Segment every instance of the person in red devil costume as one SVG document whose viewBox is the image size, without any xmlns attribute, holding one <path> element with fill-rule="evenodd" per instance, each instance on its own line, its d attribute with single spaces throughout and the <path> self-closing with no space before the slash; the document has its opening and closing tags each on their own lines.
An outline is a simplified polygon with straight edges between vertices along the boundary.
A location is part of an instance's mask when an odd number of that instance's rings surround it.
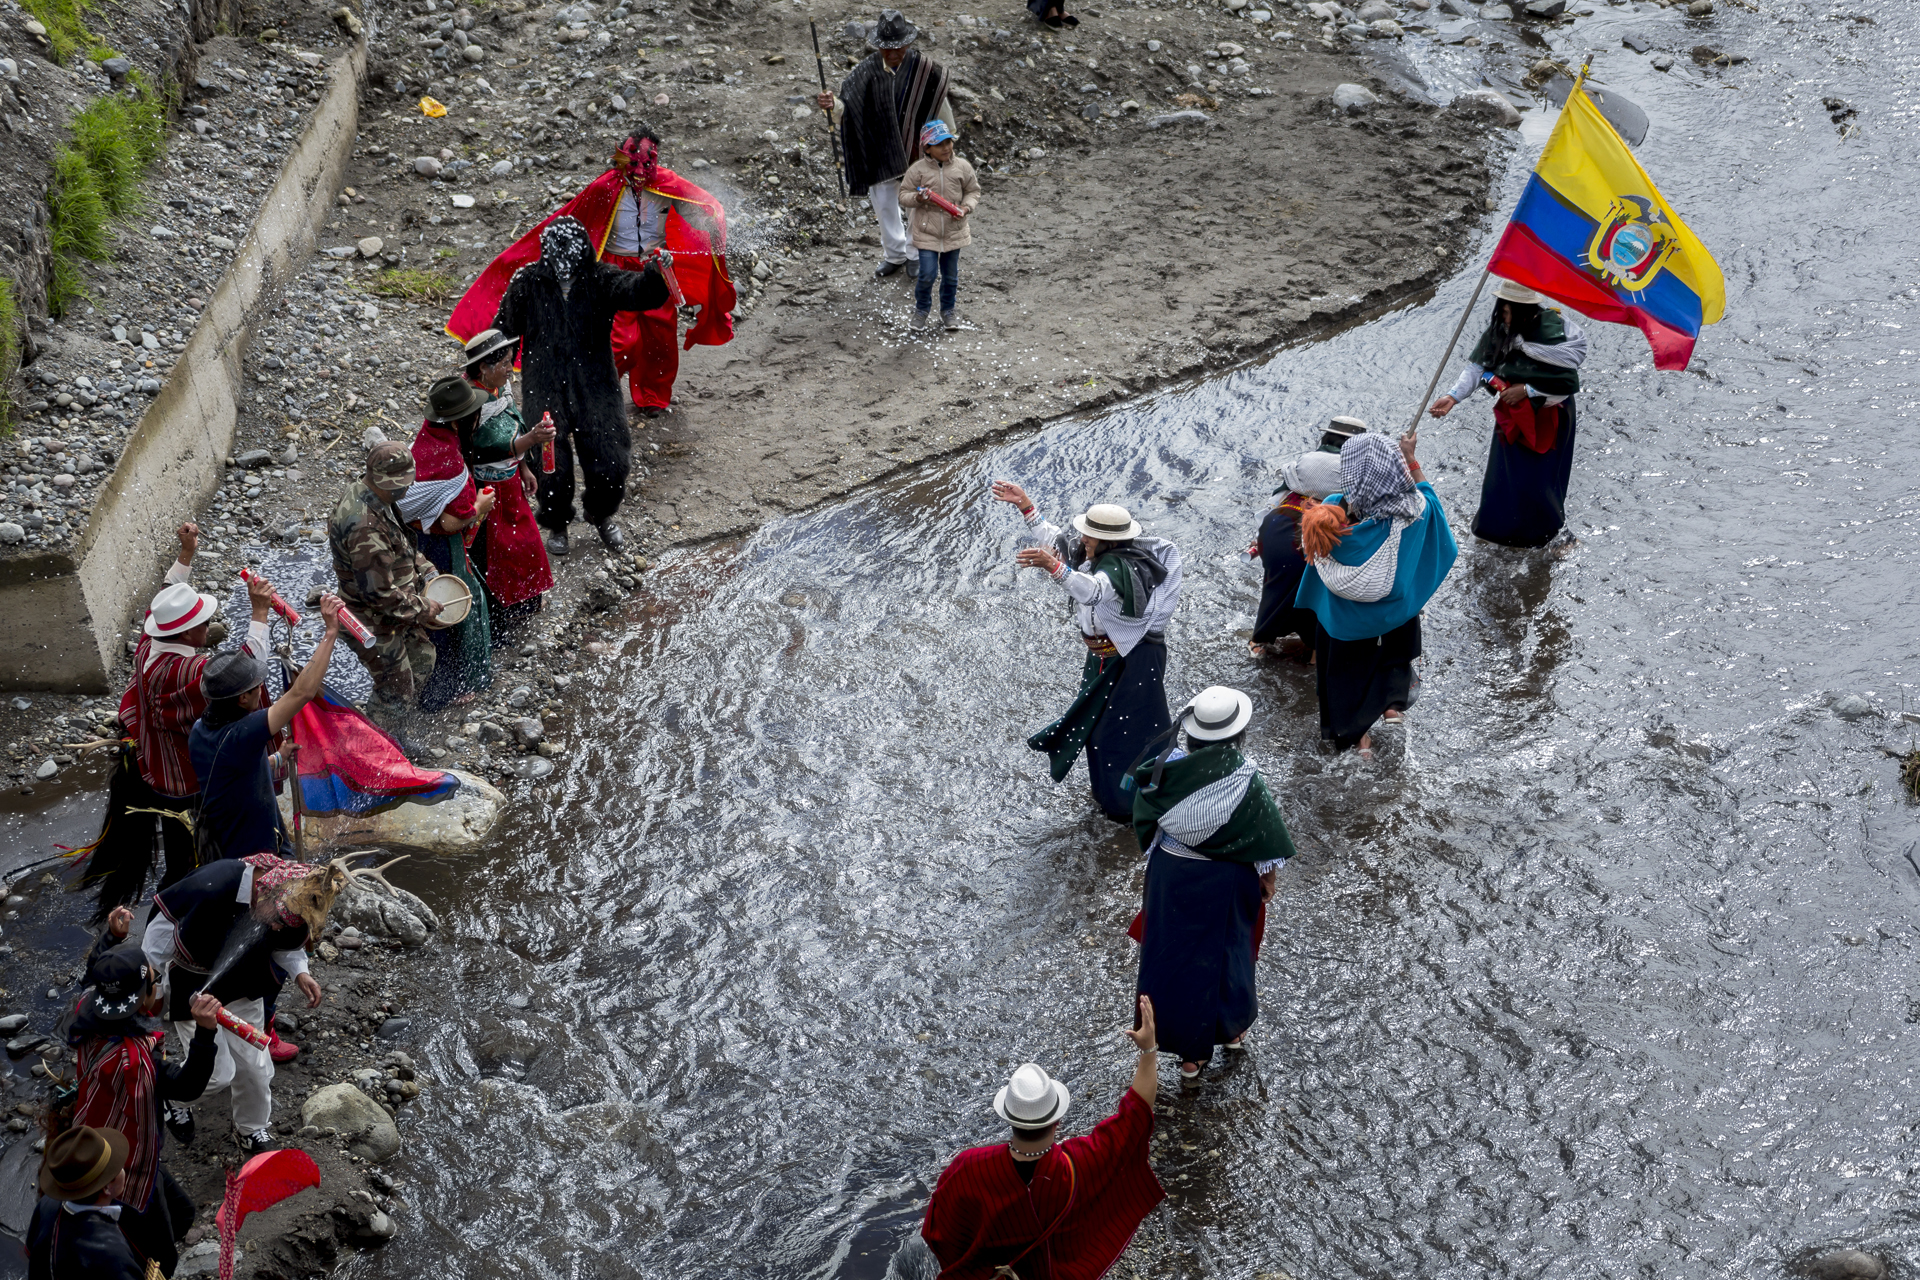
<svg viewBox="0 0 1920 1280">
<path fill-rule="evenodd" d="M 698 318 L 680 342 L 677 308 L 671 300 L 653 311 L 618 313 L 611 336 L 616 368 L 628 378 L 632 404 L 648 418 L 669 410 L 680 350 L 697 345 L 721 345 L 731 340 L 736 294 L 725 263 L 725 212 L 717 198 L 659 164 L 659 136 L 643 122 L 618 145 L 607 171 L 496 258 L 461 298 L 446 327 L 449 333 L 464 342 L 493 325 L 498 305 L 514 272 L 539 258 L 539 232 L 556 217 L 571 216 L 585 226 L 598 258 L 612 266 L 639 271 L 656 250 L 664 250 L 687 304 L 699 308 Z"/>
</svg>

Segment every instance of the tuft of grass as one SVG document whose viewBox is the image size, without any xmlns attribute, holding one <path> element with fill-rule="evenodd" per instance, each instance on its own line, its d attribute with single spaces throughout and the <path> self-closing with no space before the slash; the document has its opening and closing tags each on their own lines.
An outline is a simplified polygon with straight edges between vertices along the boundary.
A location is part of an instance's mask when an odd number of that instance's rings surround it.
<svg viewBox="0 0 1920 1280">
<path fill-rule="evenodd" d="M 145 167 L 162 154 L 165 143 L 166 100 L 136 71 L 129 76 L 134 93 L 102 95 L 73 116 L 70 122 L 70 141 L 57 152 L 50 192 L 52 277 L 49 289 L 49 310 L 57 317 L 88 295 L 80 260 L 104 260 L 110 255 L 109 220 L 135 212 L 142 204 L 141 179 Z"/>
<path fill-rule="evenodd" d="M 0 432 L 10 432 L 14 421 L 15 406 L 11 389 L 13 379 L 17 371 L 20 351 L 19 329 L 20 319 L 12 281 L 5 277 L 0 277 Z"/>
<path fill-rule="evenodd" d="M 79 265 L 80 259 L 103 260 L 109 256 L 111 247 L 108 238 L 109 208 L 94 170 L 80 151 L 68 145 L 56 153 L 53 181 L 49 196 L 50 210 L 52 279 L 49 290 L 49 310 L 56 316 L 63 315 L 74 302 L 87 298 L 86 284 Z"/>
<path fill-rule="evenodd" d="M 159 156 L 164 147 L 164 107 L 155 95 L 144 91 L 137 97 L 110 95 L 99 97 L 71 119 L 72 145 L 85 159 L 96 178 L 109 213 L 121 218 L 140 207 L 140 177 L 146 166 Z"/>
<path fill-rule="evenodd" d="M 76 53 L 95 47 L 98 43 L 83 21 L 81 0 L 21 0 L 27 11 L 47 29 L 53 60 L 64 66 Z"/>
<path fill-rule="evenodd" d="M 413 268 L 388 268 L 378 272 L 362 287 L 378 296 L 421 302 L 441 303 L 450 300 L 461 287 L 454 276 L 444 271 L 432 271 Z"/>
</svg>

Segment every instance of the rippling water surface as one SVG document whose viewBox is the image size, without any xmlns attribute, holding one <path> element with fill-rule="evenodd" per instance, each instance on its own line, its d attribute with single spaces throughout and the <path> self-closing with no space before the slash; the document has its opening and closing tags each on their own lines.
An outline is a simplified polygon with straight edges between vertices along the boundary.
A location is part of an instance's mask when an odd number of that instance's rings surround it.
<svg viewBox="0 0 1920 1280">
<path fill-rule="evenodd" d="M 1171 635 L 1170 697 L 1223 681 L 1256 693 L 1252 743 L 1300 844 L 1260 961 L 1261 1013 L 1246 1060 L 1165 1094 L 1156 1162 L 1171 1194 L 1130 1255 L 1147 1275 L 1349 1277 L 1786 1275 L 1805 1251 L 1845 1243 L 1920 1258 L 1915 1162 L 1917 824 L 1881 744 L 1906 745 L 1915 671 L 1915 490 L 1914 11 L 1901 0 L 1859 0 L 1845 15 L 1785 2 L 1748 16 L 1726 2 L 1710 32 L 1649 6 L 1606 8 L 1570 39 L 1655 120 L 1641 157 L 1725 265 L 1730 305 L 1692 372 L 1655 374 L 1637 333 L 1593 325 L 1569 522 L 1580 540 L 1562 559 L 1471 545 L 1427 614 L 1427 684 L 1408 746 L 1370 769 L 1320 753 L 1306 673 L 1245 658 L 1258 574 L 1242 554 L 1282 461 L 1335 412 L 1403 422 L 1473 281 L 1464 274 L 1432 301 L 1224 379 L 1039 436 L 769 528 L 747 546 L 669 556 L 595 675 L 604 690 L 590 716 L 556 730 L 571 752 L 487 854 L 413 871 L 410 881 L 446 906 L 447 938 L 419 962 L 442 998 L 421 1049 L 432 1081 L 409 1128 L 407 1229 L 354 1277 L 878 1276 L 950 1154 L 1000 1135 L 987 1103 L 1012 1066 L 1031 1058 L 1072 1083 L 1081 1126 L 1105 1114 L 1124 1086 L 1139 852 L 1090 808 L 1081 772 L 1057 788 L 1022 740 L 1069 701 L 1081 658 L 1056 587 L 1009 568 L 1018 522 L 985 497 L 989 477 L 1020 479 L 1051 515 L 1116 495 L 1189 556 L 1188 592 Z M 1484 400 L 1423 434 L 1422 451 L 1465 543 L 1489 429 Z M 1713 76 L 1656 73 L 1619 45 L 1631 30 L 1749 51 L 1754 61 Z M 1825 708 L 1835 694 L 1862 693 L 1891 715 L 1846 724 Z M 1859 106 L 1860 135 L 1843 140 L 1822 97 Z M 1531 128 L 1506 185 L 1515 195 L 1544 131 Z"/>
</svg>

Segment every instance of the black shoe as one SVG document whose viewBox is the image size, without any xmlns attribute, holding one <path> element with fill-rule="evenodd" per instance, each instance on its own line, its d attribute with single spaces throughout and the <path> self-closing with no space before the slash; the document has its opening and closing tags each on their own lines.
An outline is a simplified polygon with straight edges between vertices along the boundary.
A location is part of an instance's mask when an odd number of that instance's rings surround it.
<svg viewBox="0 0 1920 1280">
<path fill-rule="evenodd" d="M 163 1100 L 162 1106 L 166 1129 L 181 1146 L 190 1146 L 193 1140 L 195 1129 L 193 1112 L 186 1105 Z"/>
<path fill-rule="evenodd" d="M 243 1154 L 249 1158 L 259 1154 L 277 1149 L 277 1143 L 269 1129 L 263 1128 L 237 1137 L 237 1142 Z"/>
<path fill-rule="evenodd" d="M 563 530 L 559 532 L 549 532 L 546 539 L 546 547 L 551 556 L 565 556 L 569 553 L 568 536 Z"/>
<path fill-rule="evenodd" d="M 595 526 L 603 542 L 608 549 L 619 552 L 624 546 L 624 534 L 619 526 L 609 520 Z"/>
<path fill-rule="evenodd" d="M 874 270 L 874 277 L 879 278 L 885 278 L 893 276 L 909 264 L 902 262 L 883 262 Z"/>
</svg>

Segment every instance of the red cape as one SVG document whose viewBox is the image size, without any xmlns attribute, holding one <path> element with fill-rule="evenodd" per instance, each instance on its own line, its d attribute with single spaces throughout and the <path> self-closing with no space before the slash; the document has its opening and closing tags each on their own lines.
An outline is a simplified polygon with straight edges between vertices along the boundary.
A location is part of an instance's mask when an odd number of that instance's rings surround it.
<svg viewBox="0 0 1920 1280">
<path fill-rule="evenodd" d="M 994 1280 L 996 1266 L 1010 1264 L 1022 1280 L 1101 1280 L 1127 1246 L 1141 1221 L 1165 1196 L 1148 1164 L 1148 1145 L 1154 1122 L 1153 1110 L 1129 1087 L 1115 1113 L 1086 1136 L 1062 1141 L 1035 1166 L 1031 1186 L 1022 1180 L 1004 1144 L 962 1151 L 939 1177 L 920 1232 L 942 1266 L 939 1280 Z"/>
<path fill-rule="evenodd" d="M 683 345 L 722 345 L 733 337 L 732 313 L 737 295 L 725 268 L 725 212 L 717 198 L 665 168 L 657 168 L 647 191 L 656 195 L 701 206 L 719 227 L 718 246 L 708 234 L 694 228 L 671 206 L 666 220 L 665 247 L 673 255 L 675 275 L 688 302 L 701 308 L 697 322 L 688 330 Z M 572 216 L 584 226 L 596 245 L 596 256 L 604 256 L 625 182 L 620 170 L 610 169 L 521 237 L 492 261 L 461 298 L 444 328 L 463 343 L 491 326 L 513 273 L 540 259 L 540 231 L 557 216 Z"/>
</svg>

